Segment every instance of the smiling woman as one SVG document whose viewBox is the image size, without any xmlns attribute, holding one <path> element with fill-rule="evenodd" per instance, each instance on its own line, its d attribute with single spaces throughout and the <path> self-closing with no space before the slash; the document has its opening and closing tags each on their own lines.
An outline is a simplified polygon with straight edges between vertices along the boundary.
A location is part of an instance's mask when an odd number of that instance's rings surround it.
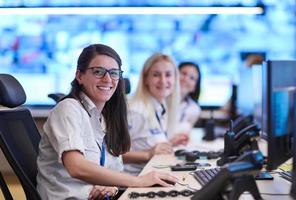
<svg viewBox="0 0 296 200">
<path fill-rule="evenodd" d="M 98 108 L 101 112 L 105 104 L 111 97 L 115 91 L 117 87 L 119 80 L 121 72 L 117 63 L 112 57 L 104 55 L 96 55 L 89 64 L 89 66 L 106 66 L 104 67 L 89 67 L 85 69 L 77 70 L 76 75 L 76 79 L 84 92 L 93 100 L 97 108 Z"/>
<path fill-rule="evenodd" d="M 125 163 L 125 170 L 133 174 L 138 174 L 142 169 L 147 161 L 155 154 L 165 154 L 172 153 L 172 146 L 180 144 L 185 144 L 188 140 L 188 136 L 184 134 L 176 134 L 176 127 L 178 116 L 178 110 L 180 101 L 179 84 L 179 75 L 174 61 L 170 56 L 160 53 L 155 53 L 147 59 L 141 72 L 140 80 L 134 96 L 130 99 L 128 116 L 129 122 L 129 130 L 131 137 L 131 151 L 123 155 Z"/>
<path fill-rule="evenodd" d="M 123 167 L 121 155 L 129 151 L 130 145 L 130 139 L 127 126 L 127 109 L 125 97 L 124 82 L 121 69 L 121 60 L 119 56 L 113 49 L 108 46 L 100 44 L 95 44 L 84 48 L 78 59 L 75 79 L 72 82 L 72 88 L 69 94 L 57 104 L 51 112 L 44 126 L 44 132 L 41 138 L 37 163 L 38 164 L 37 187 L 42 199 L 64 199 L 68 198 L 81 199 L 93 199 L 97 198 L 102 199 L 106 196 L 117 194 L 117 188 L 113 186 L 136 187 L 145 187 L 157 184 L 168 186 L 162 179 L 176 182 L 176 178 L 168 174 L 152 172 L 142 176 L 136 177 L 122 173 Z"/>
</svg>

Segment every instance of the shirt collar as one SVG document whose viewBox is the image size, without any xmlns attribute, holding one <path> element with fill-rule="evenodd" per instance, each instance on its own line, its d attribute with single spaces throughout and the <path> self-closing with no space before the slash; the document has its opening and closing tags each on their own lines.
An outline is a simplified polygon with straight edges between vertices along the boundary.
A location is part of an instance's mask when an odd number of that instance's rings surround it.
<svg viewBox="0 0 296 200">
<path fill-rule="evenodd" d="M 96 116 L 100 117 L 100 114 L 96 106 L 95 105 L 87 95 L 83 92 L 81 92 L 80 95 L 81 99 L 81 103 L 86 111 L 88 112 L 90 116 L 94 115 L 98 115 Z"/>
<path fill-rule="evenodd" d="M 166 103 L 161 103 L 157 100 L 154 98 L 152 98 L 152 104 L 155 110 L 158 115 L 159 116 L 165 115 L 164 114 L 167 109 L 167 107 Z"/>
</svg>

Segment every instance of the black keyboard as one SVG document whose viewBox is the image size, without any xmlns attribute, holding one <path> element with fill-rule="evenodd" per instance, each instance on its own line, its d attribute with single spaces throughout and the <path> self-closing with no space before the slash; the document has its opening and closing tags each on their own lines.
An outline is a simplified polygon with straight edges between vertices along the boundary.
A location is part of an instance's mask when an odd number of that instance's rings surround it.
<svg viewBox="0 0 296 200">
<path fill-rule="evenodd" d="M 292 172 L 290 171 L 284 171 L 279 173 L 281 177 L 291 182 L 292 182 Z"/>
<path fill-rule="evenodd" d="M 209 182 L 213 177 L 215 177 L 220 170 L 220 168 L 212 168 L 210 169 L 198 170 L 193 172 L 193 175 L 196 180 L 203 186 Z"/>
</svg>

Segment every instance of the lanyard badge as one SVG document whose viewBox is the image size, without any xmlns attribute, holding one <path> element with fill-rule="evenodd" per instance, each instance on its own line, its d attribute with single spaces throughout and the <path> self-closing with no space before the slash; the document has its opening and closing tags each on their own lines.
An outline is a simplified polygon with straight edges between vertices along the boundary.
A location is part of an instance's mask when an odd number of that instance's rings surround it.
<svg viewBox="0 0 296 200">
<path fill-rule="evenodd" d="M 101 153 L 100 162 L 100 166 L 104 166 L 105 164 L 105 145 L 103 141 L 102 146 Z"/>
<path fill-rule="evenodd" d="M 96 142 L 101 152 L 100 161 L 100 166 L 104 166 L 105 165 L 106 155 L 106 151 L 104 139 L 103 140 L 102 145 L 101 147 L 97 141 Z"/>
</svg>

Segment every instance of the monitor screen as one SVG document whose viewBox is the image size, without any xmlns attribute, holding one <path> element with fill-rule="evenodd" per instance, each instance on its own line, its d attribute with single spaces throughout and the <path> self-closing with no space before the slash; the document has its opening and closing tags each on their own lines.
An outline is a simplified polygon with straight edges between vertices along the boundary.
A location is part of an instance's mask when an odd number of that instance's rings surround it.
<svg viewBox="0 0 296 200">
<path fill-rule="evenodd" d="M 243 115 L 246 116 L 252 114 L 254 109 L 254 98 L 253 94 L 255 90 L 254 89 L 252 78 L 253 76 L 252 71 L 253 67 L 246 67 L 244 66 L 240 68 L 239 73 L 239 81 L 237 91 L 237 111 L 239 115 Z"/>
<path fill-rule="evenodd" d="M 292 157 L 292 148 L 294 129 L 294 112 L 296 85 L 296 61 L 268 61 L 263 64 L 262 89 L 263 96 L 262 101 L 262 106 L 263 110 L 262 115 L 262 131 L 267 134 L 268 150 L 267 169 L 270 170 L 276 169 L 280 165 Z"/>
<path fill-rule="evenodd" d="M 232 83 L 236 83 L 238 67 L 242 65 L 242 59 L 251 53 L 260 53 L 264 52 L 269 59 L 295 59 L 295 19 L 293 10 L 295 2 L 284 2 L 279 6 L 267 1 L 265 6 L 273 9 L 266 9 L 265 15 L 245 15 L 235 14 L 225 15 L 221 14 L 215 15 L 176 14 L 172 15 L 158 14 L 137 15 L 131 14 L 124 15 L 110 14 L 98 14 L 83 15 L 78 13 L 70 15 L 65 14 L 37 14 L 27 15 L 23 13 L 15 14 L 3 14 L 3 19 L 0 23 L 0 73 L 7 73 L 15 75 L 20 81 L 26 91 L 27 97 L 26 105 L 43 105 L 56 104 L 53 100 L 46 96 L 50 93 L 69 93 L 70 84 L 74 77 L 78 55 L 84 47 L 92 43 L 102 43 L 111 46 L 118 52 L 122 59 L 123 76 L 129 78 L 131 83 L 131 95 L 136 89 L 140 72 L 146 59 L 155 52 L 162 52 L 173 57 L 176 63 L 190 61 L 198 63 L 201 69 L 204 83 L 200 104 L 206 106 L 215 106 L 224 105 L 229 98 L 229 80 L 220 80 L 215 81 L 213 77 L 228 77 Z M 33 5 L 53 5 L 58 6 L 65 3 L 58 1 L 13 1 L 15 5 L 27 8 Z M 69 6 L 82 6 L 90 5 L 89 1 L 67 1 Z M 91 5 L 99 5 L 102 1 L 92 1 Z M 175 5 L 183 5 L 185 1 L 175 1 Z M 120 1 L 120 5 L 129 4 L 130 1 Z M 10 6 L 11 1 L 7 0 L 5 5 Z M 277 29 L 279 20 L 281 24 L 281 29 Z M 269 34 L 271 30 L 278 30 L 273 34 Z M 33 77 L 28 81 L 28 74 Z M 141 5 L 138 1 L 137 5 Z"/>
<path fill-rule="evenodd" d="M 252 95 L 251 93 L 252 99 L 252 111 L 254 123 L 256 123 L 261 130 L 262 124 L 262 65 L 255 64 L 257 65 L 252 65 L 252 88 Z"/>
<path fill-rule="evenodd" d="M 201 79 L 201 88 L 199 100 L 199 104 L 204 108 L 219 107 L 225 106 L 230 100 L 232 93 L 232 80 L 226 76 L 220 75 L 210 75 L 205 79 Z"/>
</svg>

